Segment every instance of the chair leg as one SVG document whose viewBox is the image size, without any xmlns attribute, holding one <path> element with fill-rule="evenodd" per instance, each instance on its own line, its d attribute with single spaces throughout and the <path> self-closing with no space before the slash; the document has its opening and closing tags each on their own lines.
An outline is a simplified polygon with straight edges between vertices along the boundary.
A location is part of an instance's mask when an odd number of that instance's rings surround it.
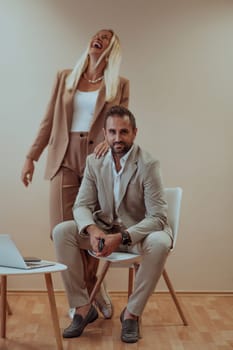
<svg viewBox="0 0 233 350">
<path fill-rule="evenodd" d="M 96 283 L 91 293 L 90 298 L 90 302 L 91 304 L 94 300 L 97 293 L 104 278 L 109 268 L 111 263 L 110 261 L 106 261 L 104 264 L 102 269 L 100 273 Z"/>
<path fill-rule="evenodd" d="M 176 307 L 179 314 L 182 320 L 184 325 L 187 326 L 188 324 L 188 323 L 185 317 L 182 309 L 177 297 L 174 289 L 171 282 L 165 269 L 163 271 L 163 277 L 171 295 Z"/>
<path fill-rule="evenodd" d="M 133 287 L 134 271 L 134 267 L 132 266 L 129 267 L 128 276 L 128 300 L 133 291 Z"/>
</svg>

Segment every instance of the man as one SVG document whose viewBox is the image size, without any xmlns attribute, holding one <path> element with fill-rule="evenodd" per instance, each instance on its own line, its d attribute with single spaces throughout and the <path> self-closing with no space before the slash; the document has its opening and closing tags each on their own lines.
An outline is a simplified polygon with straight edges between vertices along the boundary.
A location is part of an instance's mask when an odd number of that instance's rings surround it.
<svg viewBox="0 0 233 350">
<path fill-rule="evenodd" d="M 120 250 L 138 253 L 142 255 L 142 261 L 136 275 L 134 292 L 129 298 L 127 306 L 122 312 L 120 318 L 122 324 L 121 341 L 128 343 L 138 342 L 139 336 L 139 329 L 138 320 L 141 315 L 149 297 L 153 291 L 161 275 L 169 251 L 172 245 L 172 234 L 167 222 L 167 205 L 165 201 L 159 163 L 134 143 L 137 132 L 135 118 L 129 110 L 121 106 L 113 106 L 106 114 L 104 129 L 104 135 L 110 147 L 109 151 L 105 156 L 98 159 L 93 155 L 88 156 L 84 177 L 73 210 L 75 220 L 64 222 L 56 226 L 53 233 L 56 252 L 58 260 L 68 266 L 68 270 L 63 272 L 63 278 L 70 306 L 77 308 L 71 325 L 64 330 L 63 337 L 67 338 L 80 336 L 87 325 L 98 318 L 98 314 L 94 306 L 90 305 L 88 293 L 85 285 L 82 259 L 80 249 L 92 249 L 97 256 L 107 256 L 116 250 Z M 98 245 L 101 238 L 105 239 L 103 249 L 99 252 Z"/>
</svg>

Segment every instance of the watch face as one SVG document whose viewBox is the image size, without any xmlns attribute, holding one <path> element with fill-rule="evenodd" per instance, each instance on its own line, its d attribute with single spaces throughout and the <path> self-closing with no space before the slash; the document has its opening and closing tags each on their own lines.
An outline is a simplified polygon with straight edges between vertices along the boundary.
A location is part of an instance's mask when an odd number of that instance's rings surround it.
<svg viewBox="0 0 233 350">
<path fill-rule="evenodd" d="M 131 241 L 130 236 L 128 232 L 122 232 L 122 244 L 125 245 L 129 245 L 127 244 L 131 243 Z"/>
</svg>

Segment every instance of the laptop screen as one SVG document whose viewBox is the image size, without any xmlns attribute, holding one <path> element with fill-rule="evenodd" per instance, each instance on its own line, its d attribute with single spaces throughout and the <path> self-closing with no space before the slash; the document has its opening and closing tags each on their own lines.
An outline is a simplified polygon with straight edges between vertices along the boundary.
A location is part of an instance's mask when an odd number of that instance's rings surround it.
<svg viewBox="0 0 233 350">
<path fill-rule="evenodd" d="M 0 266 L 10 267 L 15 268 L 27 269 L 41 267 L 50 266 L 55 264 L 51 262 L 43 261 L 44 260 L 33 262 L 31 261 L 27 263 L 25 262 L 23 257 L 20 252 L 11 238 L 9 234 L 0 234 Z"/>
</svg>

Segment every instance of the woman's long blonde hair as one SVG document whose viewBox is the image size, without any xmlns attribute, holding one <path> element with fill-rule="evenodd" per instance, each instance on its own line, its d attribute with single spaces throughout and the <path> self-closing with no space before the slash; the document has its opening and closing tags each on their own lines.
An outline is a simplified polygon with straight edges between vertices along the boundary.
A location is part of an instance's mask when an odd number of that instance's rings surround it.
<svg viewBox="0 0 233 350">
<path fill-rule="evenodd" d="M 116 95 L 119 82 L 119 74 L 121 59 L 121 49 L 120 42 L 118 37 L 113 30 L 109 29 L 103 29 L 112 33 L 112 37 L 108 47 L 106 49 L 102 54 L 96 64 L 96 68 L 103 58 L 107 56 L 107 62 L 106 67 L 104 71 L 104 78 L 106 89 L 106 93 L 105 100 L 108 102 L 114 99 Z M 69 75 L 66 80 L 66 89 L 70 90 L 76 87 L 81 76 L 87 67 L 89 58 L 88 54 L 90 46 L 90 41 L 88 46 L 76 64 L 72 71 Z"/>
</svg>

